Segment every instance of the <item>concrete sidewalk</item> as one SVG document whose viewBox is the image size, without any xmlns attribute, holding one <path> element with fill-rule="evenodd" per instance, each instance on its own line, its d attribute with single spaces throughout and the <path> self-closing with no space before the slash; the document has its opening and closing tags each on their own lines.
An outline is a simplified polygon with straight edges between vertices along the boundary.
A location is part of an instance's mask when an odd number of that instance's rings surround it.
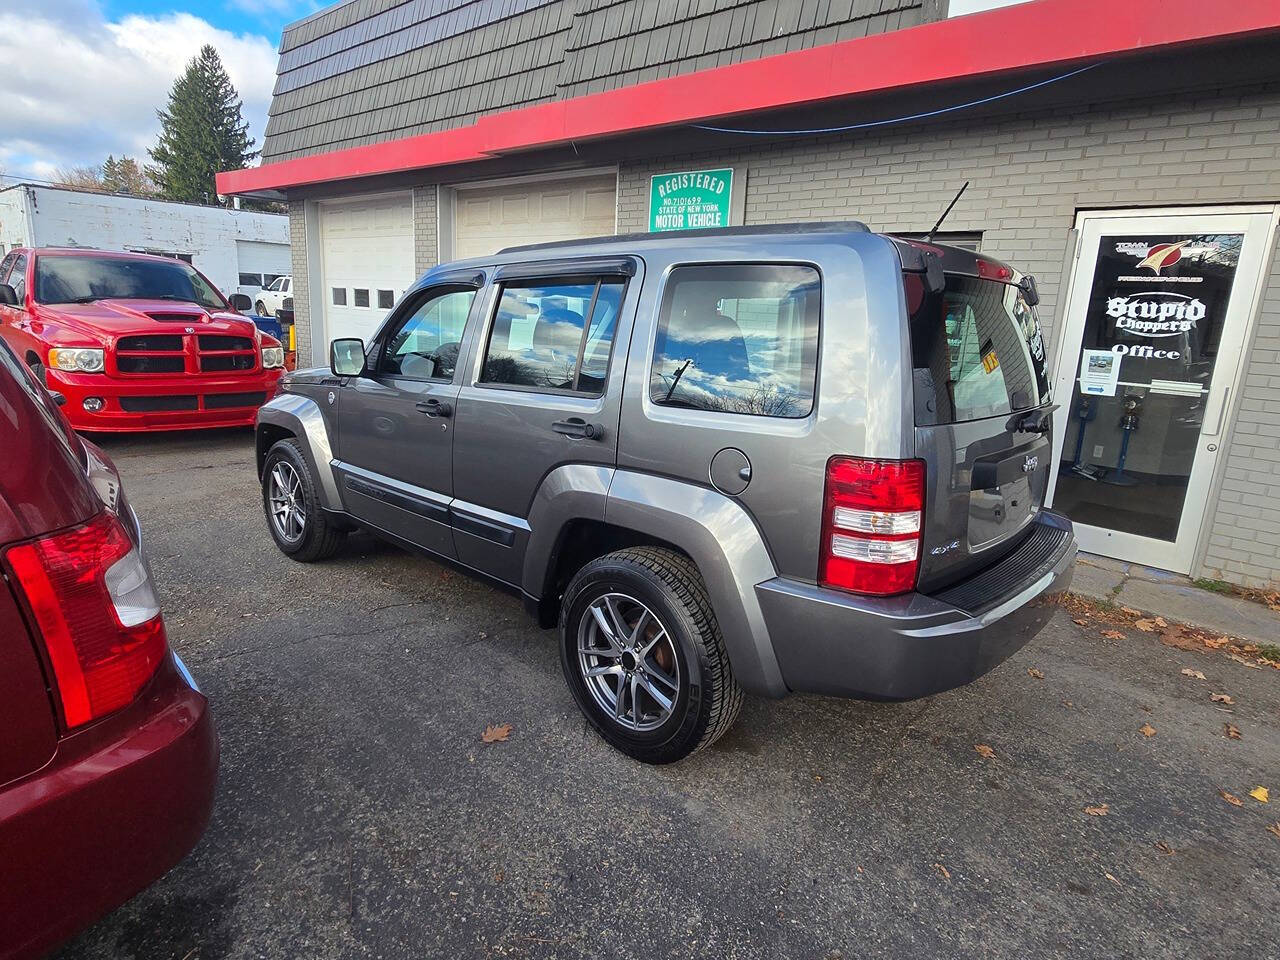
<svg viewBox="0 0 1280 960">
<path fill-rule="evenodd" d="M 1098 601 L 1107 601 L 1179 622 L 1257 643 L 1280 644 L 1280 614 L 1259 603 L 1197 587 L 1188 577 L 1140 565 L 1082 553 L 1078 562 L 1071 589 L 1073 593 Z"/>
</svg>

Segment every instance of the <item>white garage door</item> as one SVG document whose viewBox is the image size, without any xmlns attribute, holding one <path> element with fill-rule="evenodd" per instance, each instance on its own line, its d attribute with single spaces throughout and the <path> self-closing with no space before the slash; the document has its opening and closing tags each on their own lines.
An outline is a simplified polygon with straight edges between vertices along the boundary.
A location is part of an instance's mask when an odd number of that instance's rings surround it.
<svg viewBox="0 0 1280 960">
<path fill-rule="evenodd" d="M 606 175 L 476 189 L 457 187 L 455 226 L 455 257 L 460 258 L 489 255 L 507 246 L 614 234 L 616 219 L 616 175 Z"/>
<path fill-rule="evenodd" d="M 323 271 L 321 291 L 325 308 L 325 335 L 328 341 L 344 337 L 359 337 L 368 341 L 391 306 L 415 280 L 412 202 L 411 194 L 401 194 L 322 203 L 319 208 L 319 229 Z"/>
</svg>

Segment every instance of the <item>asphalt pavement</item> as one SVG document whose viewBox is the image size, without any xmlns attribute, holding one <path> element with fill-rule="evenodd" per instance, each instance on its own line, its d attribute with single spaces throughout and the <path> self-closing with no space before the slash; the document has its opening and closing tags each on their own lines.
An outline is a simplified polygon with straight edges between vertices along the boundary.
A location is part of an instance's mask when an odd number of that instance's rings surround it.
<svg viewBox="0 0 1280 960">
<path fill-rule="evenodd" d="M 562 680 L 554 635 L 533 625 L 517 599 L 432 561 L 355 534 L 333 560 L 304 567 L 277 553 L 265 529 L 249 431 L 103 439 L 121 470 L 148 544 L 172 642 L 212 701 L 222 742 L 222 765 L 214 818 L 201 844 L 167 876 L 66 947 L 59 957 L 121 960 L 255 958 L 691 957 L 804 958 L 1276 957 L 1280 936 L 1280 838 L 1266 829 L 1280 820 L 1280 672 L 1164 646 L 1147 634 L 1110 639 L 1060 613 L 1038 639 L 997 670 L 966 688 L 911 703 L 874 704 L 813 697 L 748 701 L 736 727 L 714 747 L 676 766 L 645 767 L 610 749 L 586 726 Z M 486 725 L 512 723 L 508 742 L 482 744 Z M 1271 787 L 1268 805 L 1248 796 L 1257 785 Z"/>
</svg>

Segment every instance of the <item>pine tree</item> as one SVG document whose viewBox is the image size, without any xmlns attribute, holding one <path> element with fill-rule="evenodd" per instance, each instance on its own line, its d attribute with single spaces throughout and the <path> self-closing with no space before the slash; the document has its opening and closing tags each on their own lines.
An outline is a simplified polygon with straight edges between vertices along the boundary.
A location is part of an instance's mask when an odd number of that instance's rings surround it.
<svg viewBox="0 0 1280 960">
<path fill-rule="evenodd" d="M 205 44 L 175 82 L 169 94 L 167 110 L 157 112 L 162 129 L 157 144 L 149 153 L 155 165 L 146 170 L 162 196 L 171 199 L 203 203 L 216 203 L 215 173 L 244 168 L 259 152 L 252 150 L 255 141 L 248 136 L 248 124 L 242 117 L 242 103 L 214 47 Z"/>
</svg>

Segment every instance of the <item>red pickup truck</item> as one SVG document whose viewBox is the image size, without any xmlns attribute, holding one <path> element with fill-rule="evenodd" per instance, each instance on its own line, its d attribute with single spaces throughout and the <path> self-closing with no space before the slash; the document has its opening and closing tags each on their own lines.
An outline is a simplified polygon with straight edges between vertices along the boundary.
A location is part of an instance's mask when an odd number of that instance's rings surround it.
<svg viewBox="0 0 1280 960">
<path fill-rule="evenodd" d="M 87 431 L 171 430 L 253 425 L 257 408 L 273 396 L 285 363 L 283 346 L 240 314 L 209 280 L 185 262 L 163 257 L 75 248 L 14 248 L 0 263 L 0 336 L 51 390 L 65 397 L 63 411 L 76 429 Z"/>
</svg>

